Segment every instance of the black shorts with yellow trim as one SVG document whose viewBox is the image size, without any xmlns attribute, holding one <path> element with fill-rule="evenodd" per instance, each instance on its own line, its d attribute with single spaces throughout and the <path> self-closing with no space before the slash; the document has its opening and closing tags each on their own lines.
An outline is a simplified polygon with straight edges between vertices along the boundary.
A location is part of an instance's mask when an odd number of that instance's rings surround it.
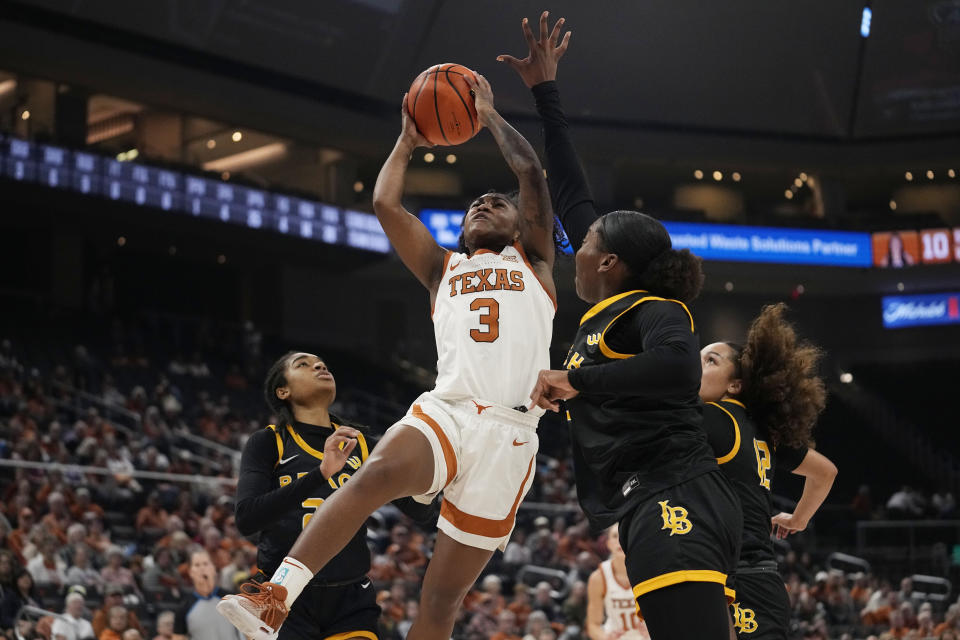
<svg viewBox="0 0 960 640">
<path fill-rule="evenodd" d="M 789 634 L 790 616 L 790 606 L 788 593 L 775 563 L 765 566 L 744 568 L 738 567 L 733 579 L 737 597 L 731 608 L 734 624 L 738 637 L 753 640 L 786 640 Z"/>
<path fill-rule="evenodd" d="M 376 602 L 375 588 L 368 578 L 348 584 L 333 586 L 310 583 L 296 600 L 279 632 L 278 640 L 346 640 L 350 638 L 363 638 L 369 640 L 379 640 L 379 621 L 381 609 Z"/>
<path fill-rule="evenodd" d="M 734 594 L 728 579 L 736 566 L 742 529 L 742 514 L 740 504 L 723 473 L 716 469 L 661 491 L 642 502 L 621 520 L 619 527 L 621 545 L 626 555 L 626 568 L 636 598 L 657 589 L 688 581 L 713 582 L 722 585 L 729 601 L 733 602 Z"/>
</svg>

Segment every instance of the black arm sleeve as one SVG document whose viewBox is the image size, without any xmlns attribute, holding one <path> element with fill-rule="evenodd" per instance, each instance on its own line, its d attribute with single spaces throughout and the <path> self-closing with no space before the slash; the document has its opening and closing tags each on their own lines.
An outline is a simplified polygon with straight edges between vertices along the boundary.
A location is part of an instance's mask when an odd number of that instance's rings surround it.
<svg viewBox="0 0 960 640">
<path fill-rule="evenodd" d="M 235 517 L 237 528 L 244 535 L 250 535 L 264 528 L 300 506 L 302 501 L 314 495 L 317 488 L 327 482 L 318 468 L 280 488 L 275 488 L 274 469 L 277 459 L 277 449 L 274 433 L 265 429 L 250 435 L 242 453 L 236 500 Z"/>
<path fill-rule="evenodd" d="M 735 422 L 731 415 L 713 403 L 704 403 L 703 419 L 702 426 L 707 435 L 708 442 L 713 450 L 715 457 L 722 458 L 730 454 L 736 442 L 737 438 Z"/>
<path fill-rule="evenodd" d="M 598 217 L 590 190 L 579 158 L 574 147 L 568 124 L 560 102 L 556 81 L 547 81 L 532 87 L 537 109 L 543 123 L 547 176 L 553 205 L 574 251 L 579 249 L 590 226 Z"/>
<path fill-rule="evenodd" d="M 617 352 L 638 354 L 615 362 L 573 369 L 569 373 L 569 382 L 576 389 L 583 392 L 624 393 L 634 397 L 654 399 L 699 389 L 701 370 L 698 339 L 691 329 L 690 317 L 681 305 L 670 301 L 650 301 L 639 305 L 620 318 L 603 339 Z"/>
</svg>

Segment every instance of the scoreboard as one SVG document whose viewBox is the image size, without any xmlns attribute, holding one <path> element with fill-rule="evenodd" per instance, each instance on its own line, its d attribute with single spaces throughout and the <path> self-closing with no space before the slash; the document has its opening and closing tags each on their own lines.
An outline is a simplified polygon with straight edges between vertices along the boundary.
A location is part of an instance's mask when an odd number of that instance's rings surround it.
<svg viewBox="0 0 960 640">
<path fill-rule="evenodd" d="M 874 233 L 872 238 L 874 265 L 879 267 L 894 268 L 924 264 L 960 263 L 960 227 L 952 228 L 929 228 L 917 231 L 911 230 Z"/>
<path fill-rule="evenodd" d="M 124 162 L 95 154 L 12 138 L 0 139 L 0 175 L 15 181 L 41 184 L 54 189 L 60 189 L 185 215 L 275 232 L 296 237 L 382 253 L 390 252 L 390 243 L 373 214 L 340 208 L 319 202 L 134 162 Z"/>
</svg>

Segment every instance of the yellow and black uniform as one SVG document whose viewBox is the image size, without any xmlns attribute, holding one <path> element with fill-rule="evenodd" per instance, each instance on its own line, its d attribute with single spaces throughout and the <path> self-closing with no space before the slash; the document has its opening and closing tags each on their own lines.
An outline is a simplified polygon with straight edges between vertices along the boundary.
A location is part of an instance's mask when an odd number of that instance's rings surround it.
<svg viewBox="0 0 960 640">
<path fill-rule="evenodd" d="M 729 484 L 720 472 L 700 424 L 702 411 L 698 400 L 699 360 L 684 354 L 698 352 L 692 317 L 682 303 L 653 296 L 643 291 L 629 291 L 600 302 L 585 314 L 565 363 L 571 385 L 581 393 L 565 404 L 572 436 L 577 487 L 581 505 L 595 529 L 620 521 L 620 539 L 635 597 L 681 582 L 712 582 L 723 585 L 734 566 L 740 538 L 740 510 Z"/>
<path fill-rule="evenodd" d="M 721 469 L 729 479 L 742 504 L 744 525 L 740 556 L 732 582 L 738 599 L 732 604 L 735 627 L 739 636 L 756 640 L 785 640 L 788 636 L 790 611 L 788 595 L 778 569 L 771 537 L 771 484 L 777 465 L 793 472 L 802 462 L 809 449 L 791 447 L 784 445 L 774 448 L 766 432 L 754 422 L 743 404 L 733 399 L 725 399 L 718 403 L 705 403 L 703 426 Z"/>
<path fill-rule="evenodd" d="M 628 576 L 652 637 L 663 640 L 728 638 L 729 626 L 724 597 L 725 581 L 738 556 L 742 517 L 737 499 L 717 465 L 700 425 L 702 417 L 698 394 L 701 374 L 699 346 L 690 314 L 684 305 L 639 291 L 629 291 L 601 301 L 585 315 L 566 360 L 569 382 L 580 394 L 566 403 L 573 447 L 578 499 L 595 530 L 619 521 L 620 541 L 625 551 Z M 577 251 L 598 216 L 563 113 L 556 82 L 548 81 L 531 88 L 542 120 L 551 200 L 573 248 Z"/>
<path fill-rule="evenodd" d="M 290 550 L 300 533 L 325 499 L 346 482 L 366 461 L 375 442 L 361 434 L 352 455 L 341 470 L 328 479 L 324 478 L 320 470 L 326 438 L 338 427 L 340 421 L 335 419 L 332 428 L 297 422 L 283 426 L 272 425 L 251 435 L 242 452 L 236 504 L 236 525 L 243 535 L 258 533 L 258 565 L 262 580 L 268 580 Z M 376 603 L 374 589 L 366 575 L 370 568 L 370 553 L 366 541 L 366 527 L 361 527 L 343 550 L 320 570 L 295 603 L 280 632 L 280 640 L 318 640 L 352 637 L 377 639 L 380 608 Z M 436 505 L 422 505 L 409 499 L 395 501 L 398 507 L 420 523 L 436 522 L 437 512 Z"/>
</svg>

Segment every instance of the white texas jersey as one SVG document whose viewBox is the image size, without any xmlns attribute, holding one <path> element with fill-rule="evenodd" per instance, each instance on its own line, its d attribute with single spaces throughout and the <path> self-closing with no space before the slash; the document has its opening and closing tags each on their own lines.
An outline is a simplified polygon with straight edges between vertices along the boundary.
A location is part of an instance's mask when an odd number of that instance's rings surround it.
<svg viewBox="0 0 960 640">
<path fill-rule="evenodd" d="M 443 399 L 487 401 L 509 409 L 529 404 L 529 397 L 540 370 L 549 369 L 549 348 L 556 305 L 537 277 L 519 244 L 505 247 L 500 253 L 480 249 L 471 256 L 455 252 L 448 252 L 434 305 L 433 318 L 438 356 L 438 373 L 434 394 Z M 534 415 L 541 415 L 544 410 L 534 407 Z"/>
<path fill-rule="evenodd" d="M 636 605 L 632 590 L 629 586 L 622 585 L 616 578 L 613 572 L 611 559 L 601 563 L 600 568 L 604 582 L 604 605 L 605 621 L 603 627 L 606 632 L 611 633 L 621 632 L 620 640 L 649 640 L 650 637 L 645 624 L 637 614 Z"/>
</svg>

